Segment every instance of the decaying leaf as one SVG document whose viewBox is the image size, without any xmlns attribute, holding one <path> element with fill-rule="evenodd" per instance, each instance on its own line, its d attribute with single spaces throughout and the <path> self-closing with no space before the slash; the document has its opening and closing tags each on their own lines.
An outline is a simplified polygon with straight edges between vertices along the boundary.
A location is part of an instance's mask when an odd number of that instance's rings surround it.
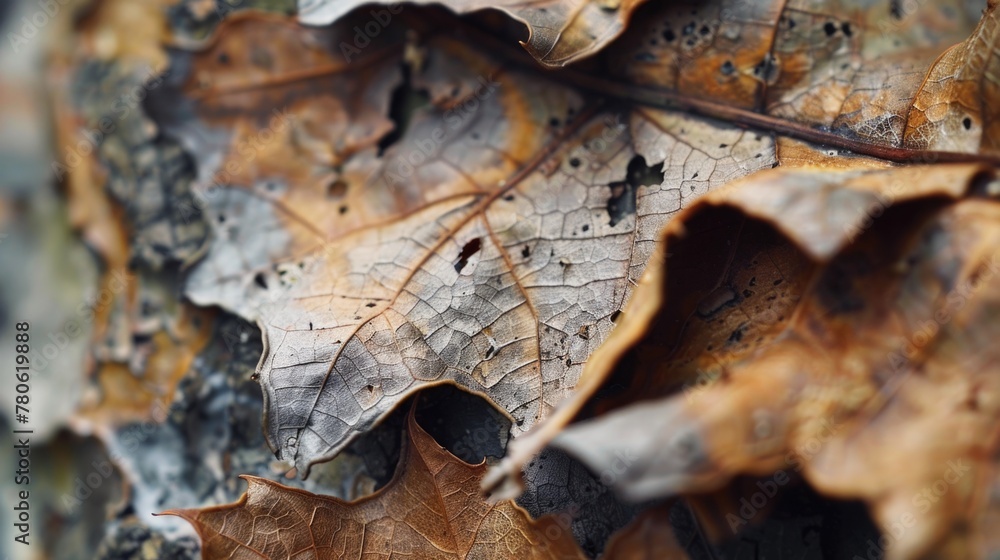
<svg viewBox="0 0 1000 560">
<path fill-rule="evenodd" d="M 521 43 L 533 57 L 544 65 L 559 67 L 592 55 L 606 46 L 623 33 L 631 15 L 645 0 L 543 0 L 534 2 L 466 0 L 452 0 L 430 2 L 421 0 L 410 4 L 443 4 L 458 13 L 466 13 L 490 9 L 500 10 L 526 26 L 529 34 L 527 40 Z M 345 57 L 364 49 L 405 7 L 393 2 L 387 7 L 370 11 L 370 19 L 351 37 L 345 37 L 338 46 Z M 356 8 L 372 3 L 355 0 L 299 0 L 299 20 L 309 25 L 322 25 L 337 21 Z"/>
<path fill-rule="evenodd" d="M 1000 38 L 1000 13 L 992 0 L 981 15 L 982 5 L 960 1 L 921 3 L 869 2 L 846 0 L 822 2 L 734 2 L 716 0 L 709 2 L 665 2 L 642 10 L 619 48 L 608 51 L 608 73 L 631 84 L 616 88 L 630 98 L 661 104 L 666 103 L 766 127 L 779 132 L 794 133 L 857 151 L 865 149 L 889 160 L 916 156 L 911 149 L 999 154 L 1000 60 L 993 51 Z M 587 75 L 589 83 L 602 80 Z"/>
<path fill-rule="evenodd" d="M 417 425 L 412 414 L 408 422 L 405 452 L 392 482 L 374 494 L 351 503 L 310 493 L 254 477 L 245 477 L 249 488 L 238 503 L 213 508 L 166 512 L 189 520 L 201 534 L 205 558 L 255 558 L 280 559 L 306 556 L 319 559 L 351 558 L 370 556 L 454 559 L 479 558 L 583 558 L 569 532 L 545 517 L 535 521 L 511 501 L 490 505 L 475 489 L 487 465 L 469 465 L 452 456 Z"/>
<path fill-rule="evenodd" d="M 381 555 L 454 558 L 527 556 L 575 558 L 603 551 L 607 558 L 684 558 L 661 498 L 704 499 L 737 496 L 741 482 L 785 471 L 824 496 L 869 505 L 890 558 L 987 556 L 997 550 L 995 373 L 997 196 L 1000 15 L 997 0 L 932 2 L 544 0 L 527 4 L 445 0 L 447 10 L 411 5 L 301 0 L 298 17 L 251 11 L 266 7 L 290 15 L 290 0 L 215 0 L 104 0 L 57 23 L 80 33 L 58 49 L 51 66 L 56 130 L 60 145 L 114 122 L 75 164 L 61 158 L 73 225 L 105 265 L 101 287 L 116 296 L 94 312 L 95 384 L 72 426 L 114 435 L 176 401 L 170 419 L 143 435 L 143 452 L 116 460 L 136 489 L 128 504 L 137 511 L 166 499 L 180 507 L 235 498 L 233 472 L 295 476 L 306 476 L 423 389 L 446 383 L 487 398 L 512 420 L 510 456 L 485 486 L 529 476 L 533 485 L 521 502 L 532 514 L 559 511 L 563 517 L 534 520 L 510 501 L 490 506 L 477 492 L 487 466 L 464 464 L 410 420 L 402 461 L 390 486 L 353 503 L 253 478 L 237 505 L 175 511 L 199 529 L 208 558 Z M 257 371 L 264 396 L 265 434 L 279 461 L 261 449 L 255 415 L 241 362 L 220 367 L 239 345 L 206 345 L 215 312 L 169 303 L 147 314 L 148 294 L 172 302 L 176 272 L 194 305 L 221 307 L 261 326 L 263 349 Z M 301 486 L 331 482 L 338 496 L 356 495 L 361 459 L 347 453 Z M 501 453 L 509 431 L 494 421 L 484 432 L 493 456 Z M 750 522 L 728 504 L 715 509 L 734 534 Z M 513 44 L 506 15 L 528 27 L 526 53 Z M 158 461 L 165 449 L 201 458 L 172 465 Z M 191 480 L 175 493 L 158 484 L 180 473 Z M 129 90 L 125 115 L 108 91 Z M 135 271 L 123 289 L 111 282 Z"/>
<path fill-rule="evenodd" d="M 310 464 L 331 457 L 413 392 L 431 384 L 454 383 L 489 397 L 514 418 L 516 434 L 529 428 L 572 389 L 587 357 L 604 340 L 653 248 L 653 237 L 674 212 L 710 188 L 774 163 L 771 138 L 705 119 L 654 110 L 608 111 L 586 95 L 505 64 L 437 34 L 423 43 L 423 65 L 407 69 L 409 85 L 400 89 L 402 45 L 384 47 L 368 65 L 355 67 L 333 62 L 329 49 L 346 26 L 304 32 L 289 20 L 252 14 L 227 20 L 208 49 L 194 54 L 184 90 L 194 101 L 195 118 L 164 116 L 164 125 L 189 139 L 211 139 L 217 123 L 243 131 L 265 126 L 249 138 L 229 132 L 201 152 L 201 175 L 222 169 L 203 197 L 216 236 L 207 254 L 190 276 L 188 294 L 199 304 L 220 304 L 262 324 L 266 344 L 259 370 L 266 397 L 269 441 L 305 475 Z M 392 123 L 383 116 L 391 100 L 410 87 L 428 99 L 387 136 Z M 269 108 L 282 99 L 288 120 L 276 123 Z M 254 72 L 255 60 L 267 60 L 267 80 Z M 243 42 L 264 36 L 284 39 L 246 47 Z"/>
<path fill-rule="evenodd" d="M 996 190 L 996 172 L 985 166 L 939 166 L 876 171 L 777 170 L 760 174 L 705 196 L 665 229 L 661 259 L 650 266 L 619 328 L 593 357 L 577 393 L 536 432 L 515 442 L 506 474 L 516 473 L 519 458 L 552 441 L 600 472 L 624 455 L 632 458 L 612 483 L 621 492 L 635 499 L 714 490 L 738 474 L 768 475 L 777 471 L 798 472 L 825 495 L 865 500 L 887 540 L 879 546 L 892 558 L 918 558 L 932 550 L 947 557 L 988 557 L 985 538 L 996 531 L 991 525 L 997 433 L 995 323 L 1000 285 L 997 281 L 1000 204 L 984 196 Z M 735 515 L 729 521 L 735 530 L 748 522 Z"/>
</svg>

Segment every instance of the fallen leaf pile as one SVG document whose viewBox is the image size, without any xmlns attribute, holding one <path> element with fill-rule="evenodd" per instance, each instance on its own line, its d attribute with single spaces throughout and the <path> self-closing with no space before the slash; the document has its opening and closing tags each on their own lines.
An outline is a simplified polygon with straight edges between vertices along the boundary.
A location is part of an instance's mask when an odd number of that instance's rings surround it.
<svg viewBox="0 0 1000 560">
<path fill-rule="evenodd" d="M 116 130 L 74 161 L 57 164 L 75 230 L 104 264 L 98 282 L 114 299 L 95 316 L 87 361 L 91 373 L 69 425 L 109 441 L 126 421 L 166 421 L 162 413 L 213 351 L 212 336 L 232 315 L 259 328 L 262 348 L 253 378 L 263 391 L 263 436 L 289 481 L 367 461 L 380 434 L 404 435 L 395 475 L 379 489 L 329 496 L 250 475 L 241 501 L 223 506 L 224 493 L 191 507 L 159 503 L 197 528 L 204 558 L 671 558 L 734 557 L 724 545 L 765 522 L 789 487 L 803 486 L 824 500 L 863 504 L 874 533 L 847 543 L 854 554 L 893 558 L 989 558 L 1000 553 L 1000 174 L 1000 5 L 997 1 L 711 0 L 706 2 L 577 0 L 372 4 L 354 1 L 300 0 L 297 9 L 280 2 L 98 0 L 64 24 L 71 30 L 50 55 L 56 133 L 63 146 L 113 113 Z M 469 465 L 413 412 L 422 397 L 443 385 L 480 397 L 500 421 L 452 427 L 481 464 Z M 476 452 L 499 437 L 505 458 Z M 227 451 L 210 469 L 231 472 L 233 456 Z M 567 503 L 601 505 L 567 512 Z"/>
</svg>

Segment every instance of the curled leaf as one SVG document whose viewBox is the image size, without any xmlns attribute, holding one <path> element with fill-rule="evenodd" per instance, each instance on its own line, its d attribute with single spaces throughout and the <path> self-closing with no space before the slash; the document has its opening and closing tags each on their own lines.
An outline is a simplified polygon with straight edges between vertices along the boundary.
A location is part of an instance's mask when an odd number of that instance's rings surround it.
<svg viewBox="0 0 1000 560">
<path fill-rule="evenodd" d="M 432 2 L 445 5 L 459 14 L 497 8 L 526 26 L 529 34 L 523 46 L 536 60 L 547 66 L 559 67 L 593 55 L 623 33 L 632 12 L 646 0 L 546 0 L 528 3 L 505 0 L 498 2 L 488 2 L 481 0 L 447 0 Z M 324 25 L 338 20 L 354 9 L 371 3 L 357 0 L 299 0 L 299 20 L 308 25 Z M 384 7 L 370 10 L 370 19 L 367 26 L 358 30 L 357 35 L 341 44 L 343 52 L 357 51 L 363 48 L 405 8 L 398 3 L 391 3 Z M 412 4 L 433 3 L 418 0 Z"/>
<path fill-rule="evenodd" d="M 997 438 L 992 330 L 1000 294 L 997 220 L 1000 204 L 980 196 L 995 187 L 995 172 L 979 166 L 941 166 L 880 171 L 772 171 L 706 196 L 667 228 L 663 240 L 669 257 L 649 269 L 619 328 L 593 357 L 578 393 L 534 434 L 515 442 L 509 465 L 493 475 L 510 474 L 520 458 L 550 441 L 599 471 L 618 465 L 613 485 L 632 500 L 715 490 L 739 474 L 768 475 L 777 471 L 800 472 L 821 494 L 866 501 L 883 533 L 892 536 L 888 550 L 890 558 L 918 557 L 932 550 L 961 550 L 961 556 L 983 557 L 983 536 L 991 534 L 991 504 L 978 498 L 990 492 Z M 893 529 L 899 522 L 916 529 L 899 533 Z"/>
</svg>

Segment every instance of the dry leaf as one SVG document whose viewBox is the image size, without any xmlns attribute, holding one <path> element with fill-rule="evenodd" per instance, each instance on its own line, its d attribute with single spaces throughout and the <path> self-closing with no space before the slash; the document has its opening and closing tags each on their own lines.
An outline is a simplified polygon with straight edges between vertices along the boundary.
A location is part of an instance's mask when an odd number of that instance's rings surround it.
<svg viewBox="0 0 1000 560">
<path fill-rule="evenodd" d="M 186 294 L 198 304 L 221 306 L 261 325 L 265 345 L 259 366 L 269 444 L 304 476 L 425 387 L 450 383 L 492 399 L 512 418 L 516 437 L 551 415 L 535 434 L 517 442 L 500 476 L 520 475 L 527 457 L 549 442 L 578 456 L 623 494 L 636 499 L 732 488 L 733 477 L 793 469 L 826 496 L 864 500 L 885 533 L 889 557 L 978 557 L 993 552 L 996 419 L 990 343 L 995 306 L 995 166 L 1000 163 L 998 1 L 981 13 L 973 2 L 729 1 L 651 3 L 547 0 L 529 5 L 444 2 L 459 14 L 497 7 L 498 13 L 461 20 L 439 10 L 318 0 L 296 18 L 247 13 L 229 16 L 206 43 L 190 41 L 227 11 L 225 3 L 105 0 L 75 22 L 82 40 L 59 51 L 54 67 L 59 142 L 71 141 L 108 112 L 108 91 L 136 84 L 138 69 L 167 62 L 163 42 L 176 40 L 164 86 L 144 87 L 153 123 L 137 110 L 67 172 L 74 223 L 107 264 L 103 287 L 136 263 L 157 271 L 205 257 L 188 272 Z M 490 557 L 528 553 L 580 555 L 564 522 L 534 521 L 510 503 L 489 506 L 475 492 L 486 467 L 465 465 L 443 451 L 411 421 L 408 454 L 390 488 L 349 504 L 256 479 L 239 505 L 181 512 L 205 535 L 207 556 L 343 556 L 351 546 L 424 557 Z M 144 418 L 152 404 L 163 405 L 207 337 L 209 323 L 162 325 L 138 316 L 142 280 L 95 314 L 103 403 L 83 412 L 105 424 Z M 681 556 L 664 507 L 653 507 L 609 542 L 608 557 Z M 501 12 L 527 25 L 530 58 L 479 28 Z M 565 456 L 524 469 L 537 485 L 569 490 L 574 472 Z M 608 498 L 606 530 L 635 510 Z M 900 168 L 889 162 L 977 162 L 982 165 Z M 202 462 L 229 472 L 229 448 Z M 534 62 L 557 67 L 588 58 L 571 69 L 541 73 Z M 705 193 L 707 197 L 658 234 L 673 216 Z M 600 549 L 608 532 L 594 531 L 587 550 Z M 329 28 L 304 28 L 294 22 L 333 22 Z M 784 169 L 735 181 L 779 163 Z M 749 520 L 726 516 L 734 532 Z M 198 25 L 178 23 L 185 9 Z"/>
<path fill-rule="evenodd" d="M 544 0 L 527 3 L 508 0 L 489 2 L 481 0 L 451 0 L 430 2 L 423 0 L 407 5 L 432 4 L 443 4 L 458 13 L 467 13 L 490 9 L 500 10 L 528 28 L 528 39 L 521 44 L 535 59 L 547 66 L 560 67 L 592 55 L 606 46 L 623 33 L 632 12 L 646 0 Z M 406 8 L 399 3 L 393 3 L 383 7 L 370 10 L 370 18 L 353 36 L 342 41 L 339 46 L 345 57 L 363 49 Z M 325 25 L 339 20 L 354 9 L 372 3 L 358 0 L 299 0 L 299 20 L 308 25 Z"/>
<path fill-rule="evenodd" d="M 535 521 L 511 501 L 490 505 L 476 490 L 487 465 L 469 465 L 452 456 L 419 427 L 410 414 L 404 454 L 393 480 L 377 493 L 353 502 L 313 494 L 255 477 L 244 476 L 249 485 L 246 494 L 235 504 L 203 509 L 170 511 L 166 513 L 183 517 L 193 524 L 203 540 L 203 557 L 209 560 L 217 558 L 277 559 L 307 557 L 320 559 L 351 558 L 373 555 L 389 557 L 402 556 L 425 559 L 560 558 L 583 558 L 570 533 L 548 517 Z"/>
<path fill-rule="evenodd" d="M 410 394 L 431 384 L 454 383 L 489 397 L 516 420 L 515 434 L 526 430 L 569 393 L 590 353 L 603 341 L 653 249 L 655 234 L 674 212 L 710 188 L 774 163 L 771 138 L 712 121 L 653 110 L 605 111 L 590 98 L 530 72 L 518 70 L 438 35 L 422 46 L 424 64 L 408 69 L 411 90 L 426 92 L 427 100 L 387 138 L 390 122 L 383 115 L 400 91 L 402 45 L 378 51 L 369 66 L 336 64 L 328 48 L 348 25 L 304 32 L 290 21 L 252 14 L 227 20 L 210 46 L 194 55 L 184 92 L 196 101 L 197 119 L 163 118 L 164 126 L 190 139 L 216 138 L 199 151 L 202 176 L 222 168 L 203 196 L 216 235 L 204 260 L 190 273 L 188 293 L 196 303 L 221 305 L 261 324 L 266 343 L 259 371 L 267 402 L 268 437 L 275 450 L 306 474 L 310 465 L 333 456 Z M 268 126 L 275 100 L 284 100 L 288 119 L 248 137 L 238 132 Z M 269 61 L 267 78 L 253 70 L 254 59 Z M 284 39 L 245 46 L 245 41 L 264 36 Z"/>
<path fill-rule="evenodd" d="M 638 100 L 667 103 L 784 132 L 802 135 L 812 141 L 833 137 L 831 144 L 859 151 L 863 145 L 875 155 L 895 159 L 907 156 L 910 149 L 999 154 L 1000 60 L 991 50 L 1000 40 L 1000 15 L 993 0 L 982 15 L 974 4 L 955 0 L 931 3 L 866 2 L 851 0 L 820 2 L 732 2 L 717 0 L 710 2 L 668 2 L 642 9 L 620 47 L 608 51 L 607 73 L 636 86 L 618 87 L 624 94 Z M 588 81 L 599 82 L 602 78 L 588 77 Z"/>
<path fill-rule="evenodd" d="M 865 500 L 886 537 L 889 558 L 918 558 L 933 549 L 952 557 L 982 557 L 988 552 L 982 539 L 994 532 L 986 522 L 995 469 L 992 458 L 998 435 L 992 323 L 998 303 L 997 204 L 981 195 L 996 190 L 996 175 L 988 167 L 942 166 L 881 171 L 770 171 L 708 195 L 672 223 L 663 236 L 667 258 L 649 269 L 619 328 L 593 357 L 578 393 L 532 436 L 517 441 L 506 474 L 515 473 L 519 459 L 550 440 L 600 472 L 624 455 L 630 459 L 612 484 L 632 500 L 714 490 L 738 474 L 769 475 L 777 471 L 798 472 L 826 496 Z M 734 531 L 748 522 L 732 514 L 726 518 Z M 620 387 L 591 401 L 603 385 Z"/>
</svg>

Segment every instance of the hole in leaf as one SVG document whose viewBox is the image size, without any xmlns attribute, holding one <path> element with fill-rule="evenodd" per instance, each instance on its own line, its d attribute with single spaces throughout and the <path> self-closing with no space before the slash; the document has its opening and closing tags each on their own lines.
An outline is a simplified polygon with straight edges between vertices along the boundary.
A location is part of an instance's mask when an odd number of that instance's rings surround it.
<svg viewBox="0 0 1000 560">
<path fill-rule="evenodd" d="M 607 203 L 607 209 L 609 216 L 609 224 L 612 228 L 629 215 L 636 214 L 636 191 L 639 186 L 657 185 L 662 183 L 664 176 L 661 165 L 648 166 L 644 158 L 637 155 L 628 164 L 625 181 L 610 184 L 611 196 Z"/>
<path fill-rule="evenodd" d="M 465 244 L 462 249 L 455 264 L 455 268 L 456 272 L 460 273 L 468 263 L 469 258 L 478 253 L 481 248 L 481 238 L 474 238 Z"/>
<path fill-rule="evenodd" d="M 381 138 L 378 144 L 378 155 L 381 156 L 387 148 L 398 141 L 406 132 L 414 115 L 421 109 L 429 104 L 429 96 L 426 91 L 413 89 L 409 66 L 403 65 L 403 81 L 393 92 L 390 103 L 389 117 L 395 125 L 392 131 Z"/>
</svg>

